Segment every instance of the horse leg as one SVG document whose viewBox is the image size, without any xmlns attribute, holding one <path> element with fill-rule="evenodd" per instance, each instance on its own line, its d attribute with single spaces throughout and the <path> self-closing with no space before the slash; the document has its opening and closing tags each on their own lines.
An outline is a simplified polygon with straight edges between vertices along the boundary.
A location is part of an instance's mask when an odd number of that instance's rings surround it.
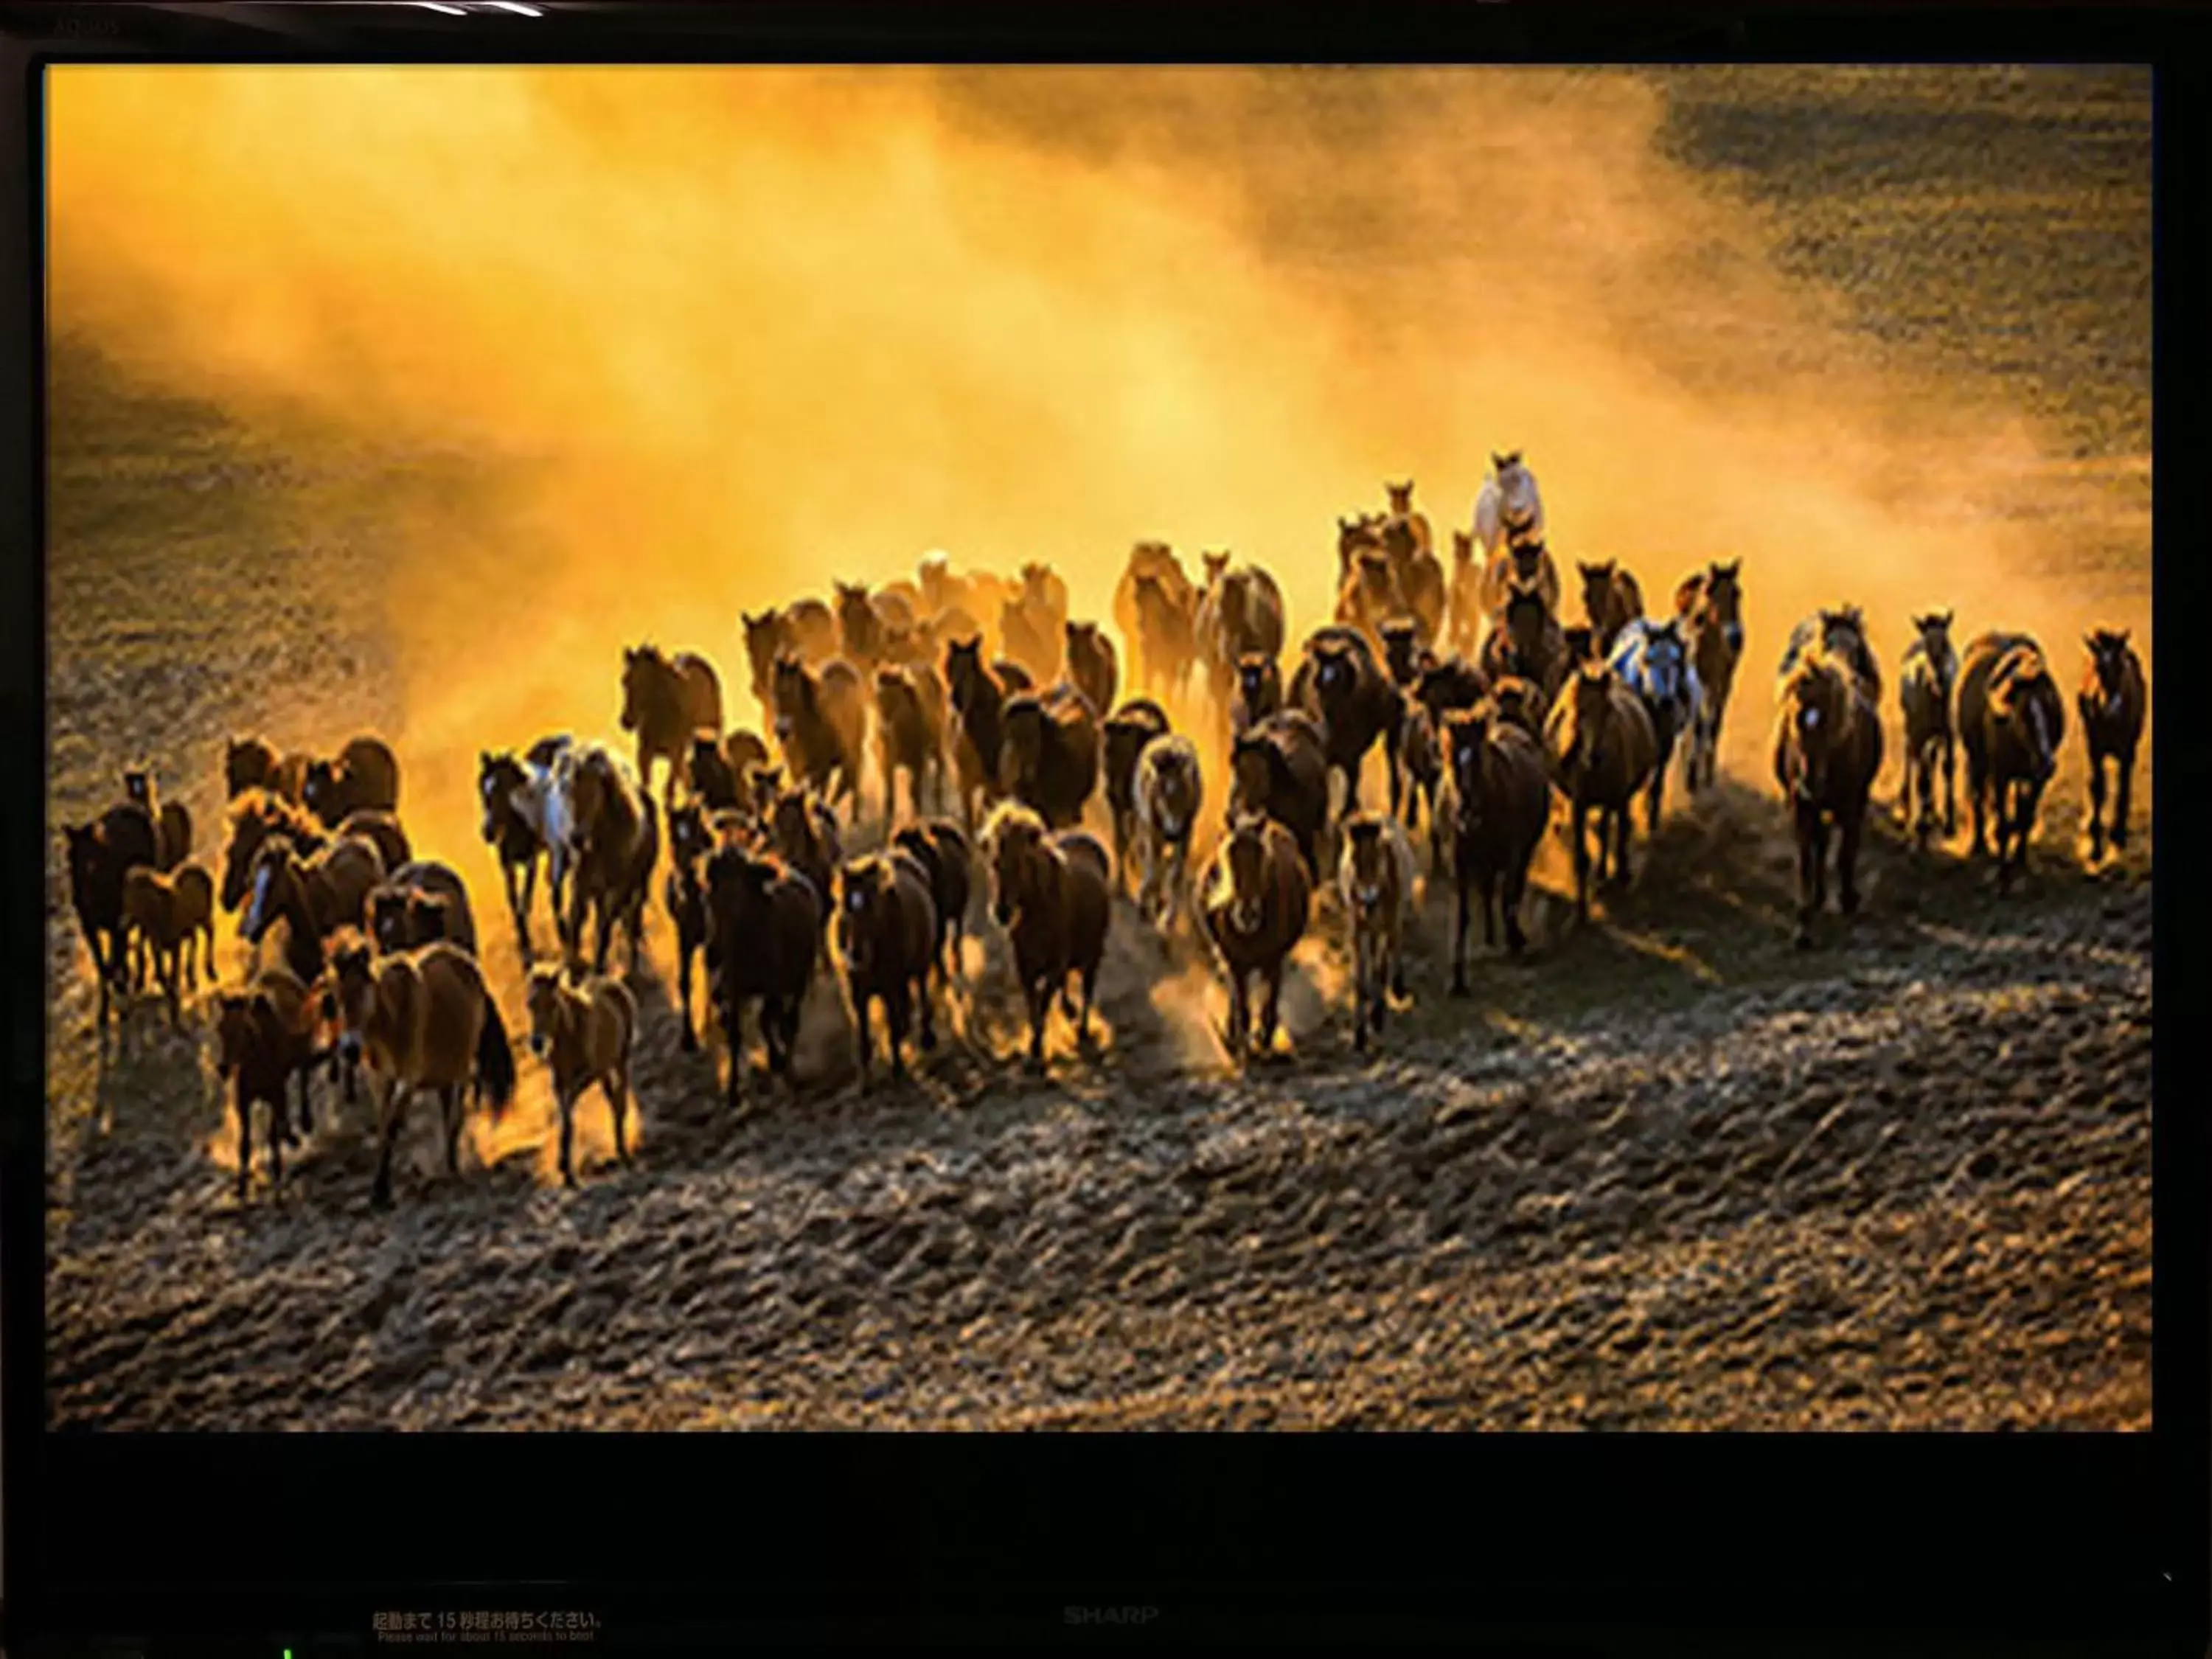
<svg viewBox="0 0 2212 1659">
<path fill-rule="evenodd" d="M 2090 811 L 2088 829 L 2092 861 L 2101 858 L 2105 836 L 2103 819 L 2106 792 L 2105 756 L 2093 749 L 2089 770 Z"/>
<path fill-rule="evenodd" d="M 1796 943 L 1799 949 L 1809 949 L 1812 944 L 1811 923 L 1818 904 L 1814 896 L 1819 868 L 1817 845 L 1819 809 L 1799 802 L 1796 805 L 1796 833 L 1798 848 L 1800 899 Z"/>
<path fill-rule="evenodd" d="M 1228 1038 L 1232 1061 L 1241 1068 L 1249 1054 L 1249 1018 L 1243 970 L 1231 967 L 1229 977 L 1230 1006 Z"/>
<path fill-rule="evenodd" d="M 1956 744 L 1954 737 L 1948 732 L 1941 739 L 1942 757 L 1944 806 L 1942 823 L 1946 838 L 1955 834 L 1957 827 L 1956 796 Z"/>
<path fill-rule="evenodd" d="M 1591 859 L 1585 835 L 1586 804 L 1578 794 L 1571 804 L 1571 824 L 1573 860 L 1577 883 L 1577 920 L 1586 923 L 1589 919 L 1589 902 L 1591 875 Z"/>
<path fill-rule="evenodd" d="M 237 1201 L 242 1205 L 248 1197 L 251 1170 L 251 1137 L 252 1121 L 252 1103 L 246 1092 L 241 1078 L 235 1101 L 239 1126 L 238 1166 L 235 1190 Z M 271 1109 L 268 1138 L 272 1169 L 276 1168 L 281 1145 L 280 1131 L 285 1121 L 284 1103 L 281 1085 Z"/>
<path fill-rule="evenodd" d="M 380 1114 L 380 1155 L 370 1200 L 373 1209 L 389 1209 L 392 1206 L 392 1165 L 396 1142 L 404 1121 L 404 1096 L 407 1085 L 396 1077 L 388 1083 Z"/>
<path fill-rule="evenodd" d="M 1972 812 L 1972 850 L 1977 856 L 1987 857 L 1990 854 L 1986 819 L 1990 784 L 1986 760 L 1978 758 L 1970 751 L 1967 759 L 1968 787 Z"/>
<path fill-rule="evenodd" d="M 1402 1000 L 1409 997 L 1405 977 L 1403 954 L 1403 941 L 1401 934 L 1395 928 L 1387 939 L 1389 974 L 1389 985 L 1390 993 Z M 1401 919 L 1396 927 L 1403 927 Z"/>
<path fill-rule="evenodd" d="M 563 1186 L 573 1190 L 577 1185 L 573 1169 L 573 1139 L 575 1104 L 580 1091 L 563 1086 L 556 1091 L 556 1102 L 560 1120 L 559 1164 Z"/>
<path fill-rule="evenodd" d="M 2131 794 L 2131 777 L 2136 757 L 2134 744 L 2130 744 L 2116 752 L 2113 758 L 2116 775 L 2116 792 L 2114 806 L 2109 826 L 2109 839 L 2115 851 L 2124 851 L 2126 845 Z"/>
<path fill-rule="evenodd" d="M 605 973 L 615 921 L 611 904 L 603 894 L 595 898 L 592 906 L 595 944 L 593 961 L 595 973 Z"/>
<path fill-rule="evenodd" d="M 861 1086 L 864 1091 L 870 1087 L 872 1054 L 872 1032 L 871 1027 L 871 1013 L 873 996 L 856 989 L 853 997 L 854 1030 L 855 1055 Z"/>
<path fill-rule="evenodd" d="M 729 1056 L 729 1067 L 726 1098 L 727 1106 L 733 1111 L 739 1106 L 743 1094 L 744 1060 L 741 1003 L 735 997 L 720 997 L 720 1018 Z"/>
<path fill-rule="evenodd" d="M 904 1058 L 904 1047 L 908 1039 L 912 1015 L 908 981 L 903 978 L 895 979 L 884 995 L 885 1019 L 893 1081 L 903 1083 L 907 1079 L 908 1073 Z"/>
<path fill-rule="evenodd" d="M 459 1146 L 463 1121 L 462 1085 L 456 1083 L 444 1085 L 441 1091 L 442 1126 L 444 1129 L 448 1173 L 456 1176 L 459 1174 Z"/>
<path fill-rule="evenodd" d="M 155 968 L 168 1009 L 173 1029 L 180 1029 L 181 1022 L 180 1007 L 179 951 L 177 946 L 162 946 L 155 949 Z"/>
<path fill-rule="evenodd" d="M 1624 890 L 1629 887 L 1633 879 L 1630 849 L 1632 825 L 1630 803 L 1624 802 L 1617 810 L 1614 817 L 1616 848 L 1612 876 L 1615 885 Z"/>
<path fill-rule="evenodd" d="M 1272 1052 L 1279 1015 L 1279 1003 L 1284 967 L 1288 958 L 1286 955 L 1276 961 L 1267 975 L 1267 994 L 1261 1011 L 1259 1037 L 1260 1048 L 1262 1055 Z"/>
<path fill-rule="evenodd" d="M 612 1116 L 618 1159 L 627 1164 L 629 1157 L 626 1144 L 625 1127 L 628 1112 L 628 1081 L 623 1069 L 618 1066 L 608 1073 L 601 1080 L 602 1091 L 608 1101 Z"/>
<path fill-rule="evenodd" d="M 1049 980 L 1041 975 L 1025 988 L 1030 1023 L 1030 1041 L 1028 1062 L 1033 1071 L 1042 1072 L 1045 1069 L 1044 1030 L 1052 997 L 1052 988 Z"/>
<path fill-rule="evenodd" d="M 1356 919 L 1353 923 L 1355 1050 L 1364 1053 L 1367 1048 L 1370 1018 L 1374 1000 L 1372 987 L 1372 940 Z"/>
<path fill-rule="evenodd" d="M 1451 979 L 1448 994 L 1455 997 L 1466 997 L 1470 993 L 1466 974 L 1466 939 L 1468 922 L 1469 872 L 1462 866 L 1455 872 L 1455 894 Z M 1486 902 L 1486 933 L 1490 922 Z"/>
<path fill-rule="evenodd" d="M 1837 858 L 1839 909 L 1846 918 L 1856 915 L 1859 907 L 1860 895 L 1856 878 L 1856 865 L 1864 826 L 1865 809 L 1863 803 L 1846 809 L 1839 817 Z"/>
</svg>

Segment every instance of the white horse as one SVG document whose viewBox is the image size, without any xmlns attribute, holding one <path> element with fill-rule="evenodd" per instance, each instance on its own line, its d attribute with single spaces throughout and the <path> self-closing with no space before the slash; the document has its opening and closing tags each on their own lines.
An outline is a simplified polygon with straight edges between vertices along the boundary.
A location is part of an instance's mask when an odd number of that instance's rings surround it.
<svg viewBox="0 0 2212 1659">
<path fill-rule="evenodd" d="M 1650 719 L 1657 743 L 1657 755 L 1649 790 L 1647 829 L 1655 834 L 1662 803 L 1665 774 L 1679 743 L 1687 772 L 1705 702 L 1703 687 L 1676 618 L 1660 623 L 1641 617 L 1622 627 L 1608 658 L 1610 666 L 1641 699 Z"/>
<path fill-rule="evenodd" d="M 1523 463 L 1520 451 L 1492 455 L 1492 469 L 1479 492 L 1474 508 L 1474 534 L 1487 559 L 1494 558 L 1508 538 L 1543 539 L 1544 514 L 1536 479 Z"/>
</svg>

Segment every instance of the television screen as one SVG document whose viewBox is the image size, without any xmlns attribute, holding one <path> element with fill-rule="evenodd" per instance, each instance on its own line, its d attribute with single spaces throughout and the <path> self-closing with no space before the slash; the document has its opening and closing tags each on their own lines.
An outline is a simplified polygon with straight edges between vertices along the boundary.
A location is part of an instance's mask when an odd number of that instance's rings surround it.
<svg viewBox="0 0 2212 1659">
<path fill-rule="evenodd" d="M 2151 76 L 2146 68 L 1771 64 L 1661 68 L 199 66 L 69 63 L 46 83 L 46 1425 L 76 1430 L 2148 1430 L 2151 1420 Z"/>
</svg>

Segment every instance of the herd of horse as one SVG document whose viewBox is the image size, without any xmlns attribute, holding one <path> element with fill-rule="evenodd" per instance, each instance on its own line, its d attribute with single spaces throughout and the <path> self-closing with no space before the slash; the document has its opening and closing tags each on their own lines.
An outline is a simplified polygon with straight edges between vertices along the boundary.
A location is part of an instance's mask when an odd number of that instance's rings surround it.
<svg viewBox="0 0 2212 1659">
<path fill-rule="evenodd" d="M 1634 809 L 1656 830 L 1670 769 L 1693 795 L 1714 783 L 1720 734 L 1745 647 L 1741 562 L 1712 562 L 1679 582 L 1662 617 L 1617 562 L 1579 564 L 1581 619 L 1570 621 L 1534 478 L 1518 453 L 1494 455 L 1472 520 L 1440 560 L 1409 482 L 1387 485 L 1388 509 L 1339 520 L 1334 615 L 1291 649 L 1282 592 L 1267 569 L 1207 551 L 1194 578 L 1165 543 L 1138 544 L 1112 596 L 1113 631 L 1071 614 L 1066 582 L 1042 562 L 1005 577 L 926 556 L 914 577 L 741 617 L 748 671 L 769 731 L 726 728 L 720 676 L 704 656 L 639 645 L 624 653 L 620 722 L 634 752 L 561 732 L 478 760 L 480 818 L 528 973 L 525 1015 L 560 1109 L 562 1176 L 574 1184 L 573 1115 L 586 1090 L 605 1094 L 622 1158 L 639 1006 L 609 955 L 619 941 L 635 974 L 655 876 L 676 935 L 682 1046 L 695 1050 L 694 972 L 724 1033 L 730 1104 L 745 1097 L 748 1009 L 775 1076 L 789 1088 L 801 1006 L 818 973 L 842 978 L 866 1084 L 880 1004 L 892 1073 L 936 1043 L 935 1006 L 957 980 L 975 900 L 1004 933 L 1028 1018 L 1027 1061 L 1041 1069 L 1054 1001 L 1084 1042 L 1117 903 L 1164 936 L 1192 930 L 1216 961 L 1229 996 L 1225 1042 L 1237 1065 L 1273 1044 L 1286 963 L 1327 907 L 1349 934 L 1355 1044 L 1364 1051 L 1407 994 L 1402 948 L 1425 835 L 1429 875 L 1455 890 L 1449 992 L 1466 995 L 1471 905 L 1479 904 L 1486 946 L 1521 953 L 1529 868 L 1548 825 L 1568 836 L 1582 920 L 1595 882 L 1628 882 Z M 192 861 L 190 817 L 133 771 L 117 805 L 66 834 L 71 898 L 94 960 L 104 1026 L 111 993 L 143 991 L 150 963 L 176 1021 L 197 945 L 210 984 L 217 899 L 252 949 L 244 982 L 215 992 L 218 1068 L 235 1085 L 240 1200 L 249 1188 L 254 1108 L 265 1107 L 268 1170 L 311 1125 L 309 1078 L 330 1072 L 349 1101 L 365 1068 L 377 1087 L 380 1149 L 372 1202 L 391 1202 L 392 1152 L 410 1100 L 428 1089 L 441 1101 L 449 1170 L 469 1103 L 502 1111 L 517 1086 L 512 1038 L 481 967 L 468 887 L 451 865 L 416 855 L 398 816 L 399 763 L 382 740 L 360 736 L 331 757 L 279 754 L 256 738 L 227 744 L 228 821 L 219 880 Z M 2001 885 L 2016 877 L 2064 733 L 2064 702 L 2041 647 L 2026 634 L 1987 632 L 1955 651 L 1947 611 L 1916 617 L 1899 684 L 1907 809 L 1921 841 L 1956 831 L 1956 754 L 1965 751 L 1975 852 L 1994 856 Z M 1800 848 L 1796 943 L 1809 947 L 1833 862 L 1840 911 L 1857 908 L 1856 859 L 1884 748 L 1881 669 L 1856 606 L 1808 616 L 1786 641 L 1777 683 L 1771 763 Z M 2075 702 L 2091 763 L 2091 854 L 2126 845 L 2130 778 L 2148 710 L 2143 669 L 2124 631 L 2095 630 Z M 532 928 L 541 866 L 554 929 L 553 960 L 540 960 Z M 1388 802 L 1362 805 L 1361 772 L 1380 753 Z M 863 809 L 872 742 L 879 812 Z M 1084 823 L 1097 796 L 1109 842 Z"/>
</svg>

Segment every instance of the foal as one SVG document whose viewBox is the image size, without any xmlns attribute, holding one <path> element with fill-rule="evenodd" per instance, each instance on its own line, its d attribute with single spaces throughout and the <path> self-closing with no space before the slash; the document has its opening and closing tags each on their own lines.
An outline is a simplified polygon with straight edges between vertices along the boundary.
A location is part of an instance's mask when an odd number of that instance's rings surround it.
<svg viewBox="0 0 2212 1659">
<path fill-rule="evenodd" d="M 572 1154 L 574 1105 L 584 1091 L 596 1083 L 611 1107 L 617 1158 L 628 1161 L 624 1129 L 629 1102 L 630 1057 L 637 1022 L 635 998 L 618 979 L 599 974 L 571 981 L 560 968 L 543 963 L 532 969 L 526 992 L 532 1051 L 547 1061 L 561 1117 L 560 1166 L 564 1186 L 575 1188 Z"/>
</svg>

